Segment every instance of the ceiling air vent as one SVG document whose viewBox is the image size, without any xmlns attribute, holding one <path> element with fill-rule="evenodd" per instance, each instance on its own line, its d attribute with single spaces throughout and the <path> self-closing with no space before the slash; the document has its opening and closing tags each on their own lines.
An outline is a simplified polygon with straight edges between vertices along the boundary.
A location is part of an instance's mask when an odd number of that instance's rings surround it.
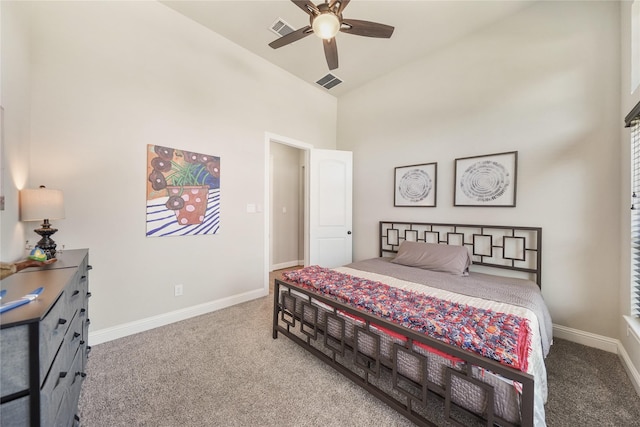
<svg viewBox="0 0 640 427">
<path fill-rule="evenodd" d="M 316 82 L 318 84 L 323 87 L 327 89 L 330 89 L 343 82 L 341 80 L 333 74 L 329 73 Z"/>
<path fill-rule="evenodd" d="M 290 25 L 280 18 L 279 18 L 271 25 L 270 30 L 272 31 L 280 36 L 284 36 L 294 31 L 295 31 Z"/>
</svg>

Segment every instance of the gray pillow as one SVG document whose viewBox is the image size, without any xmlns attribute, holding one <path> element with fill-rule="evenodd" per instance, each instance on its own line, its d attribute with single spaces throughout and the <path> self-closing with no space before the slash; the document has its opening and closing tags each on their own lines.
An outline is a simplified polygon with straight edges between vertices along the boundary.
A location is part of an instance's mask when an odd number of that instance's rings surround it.
<svg viewBox="0 0 640 427">
<path fill-rule="evenodd" d="M 464 247 L 460 246 L 439 244 L 407 241 L 403 241 L 399 247 L 397 255 L 391 262 L 407 266 L 415 267 L 423 269 L 448 273 L 461 276 L 468 275 L 469 266 L 472 262 L 468 250 Z"/>
</svg>

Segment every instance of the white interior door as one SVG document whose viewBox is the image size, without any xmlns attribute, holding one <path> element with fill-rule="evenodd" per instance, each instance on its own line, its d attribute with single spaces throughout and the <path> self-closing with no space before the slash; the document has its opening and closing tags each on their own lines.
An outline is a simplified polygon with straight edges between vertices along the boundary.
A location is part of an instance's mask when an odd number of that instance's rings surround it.
<svg viewBox="0 0 640 427">
<path fill-rule="evenodd" d="M 352 263 L 352 153 L 345 151 L 310 149 L 309 155 L 309 265 L 318 265 L 330 268 Z"/>
</svg>

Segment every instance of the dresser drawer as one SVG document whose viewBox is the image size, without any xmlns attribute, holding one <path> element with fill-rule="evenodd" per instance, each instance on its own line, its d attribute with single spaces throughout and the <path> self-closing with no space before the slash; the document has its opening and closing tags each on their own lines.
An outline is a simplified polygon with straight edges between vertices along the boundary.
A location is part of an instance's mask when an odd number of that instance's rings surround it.
<svg viewBox="0 0 640 427">
<path fill-rule="evenodd" d="M 40 354 L 40 381 L 42 382 L 45 378 L 53 360 L 72 321 L 75 313 L 75 308 L 68 305 L 65 297 L 66 289 L 53 307 L 40 324 L 39 344 Z"/>
<path fill-rule="evenodd" d="M 72 371 L 74 375 L 71 380 L 71 384 L 69 386 L 67 417 L 65 418 L 69 421 L 66 425 L 66 427 L 73 425 L 76 417 L 80 394 L 82 385 L 86 376 L 83 366 L 84 364 L 85 347 L 83 344 L 78 350 L 72 366 Z"/>
<path fill-rule="evenodd" d="M 26 324 L 11 328 L 0 329 L 0 370 L 0 393 L 5 396 L 28 389 L 29 385 L 28 363 L 29 359 L 29 350 L 28 346 L 29 342 L 29 325 Z"/>
<path fill-rule="evenodd" d="M 69 378 L 74 374 L 69 371 L 71 365 L 64 365 L 65 357 L 58 357 L 55 360 L 44 384 L 41 390 L 41 419 L 43 427 L 49 425 L 55 418 L 65 393 L 68 388 Z"/>
<path fill-rule="evenodd" d="M 58 375 L 59 379 L 53 389 L 53 398 L 43 403 L 41 413 L 41 425 L 55 427 L 68 427 L 72 425 L 76 412 L 81 385 L 85 376 L 81 371 L 82 363 L 83 347 L 78 347 L 69 364 L 64 377 Z"/>
<path fill-rule="evenodd" d="M 86 278 L 85 273 L 78 270 L 68 287 L 65 290 L 65 296 L 67 304 L 74 307 L 78 307 L 84 304 L 82 301 L 84 297 L 83 283 Z M 83 276 L 85 279 L 82 279 Z"/>
<path fill-rule="evenodd" d="M 62 358 L 61 362 L 61 366 L 70 366 L 82 342 L 82 337 L 83 323 L 78 311 L 77 311 L 65 336 L 61 347 L 57 357 Z"/>
<path fill-rule="evenodd" d="M 86 376 L 84 368 L 86 351 L 86 344 L 82 344 L 79 348 L 73 363 L 73 367 L 74 377 L 71 385 L 72 395 L 74 398 L 72 403 L 74 403 L 73 408 L 77 408 L 81 390 L 82 384 Z M 75 410 L 74 413 L 75 416 Z"/>
</svg>

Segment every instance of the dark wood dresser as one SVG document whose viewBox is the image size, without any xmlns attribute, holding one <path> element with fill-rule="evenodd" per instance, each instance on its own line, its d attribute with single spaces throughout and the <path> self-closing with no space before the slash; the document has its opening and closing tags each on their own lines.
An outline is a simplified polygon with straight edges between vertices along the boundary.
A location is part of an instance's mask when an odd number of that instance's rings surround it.
<svg viewBox="0 0 640 427">
<path fill-rule="evenodd" d="M 87 356 L 90 349 L 88 345 L 88 272 L 91 268 L 88 262 L 88 249 L 66 250 L 57 256 L 57 262 L 41 268 L 27 268 L 0 281 L 0 288 L 7 291 L 2 302 L 15 300 L 42 286 L 44 290 L 36 300 L 0 315 L 0 427 L 75 426 L 81 424 L 77 414 L 78 400 L 85 373 Z"/>
</svg>

